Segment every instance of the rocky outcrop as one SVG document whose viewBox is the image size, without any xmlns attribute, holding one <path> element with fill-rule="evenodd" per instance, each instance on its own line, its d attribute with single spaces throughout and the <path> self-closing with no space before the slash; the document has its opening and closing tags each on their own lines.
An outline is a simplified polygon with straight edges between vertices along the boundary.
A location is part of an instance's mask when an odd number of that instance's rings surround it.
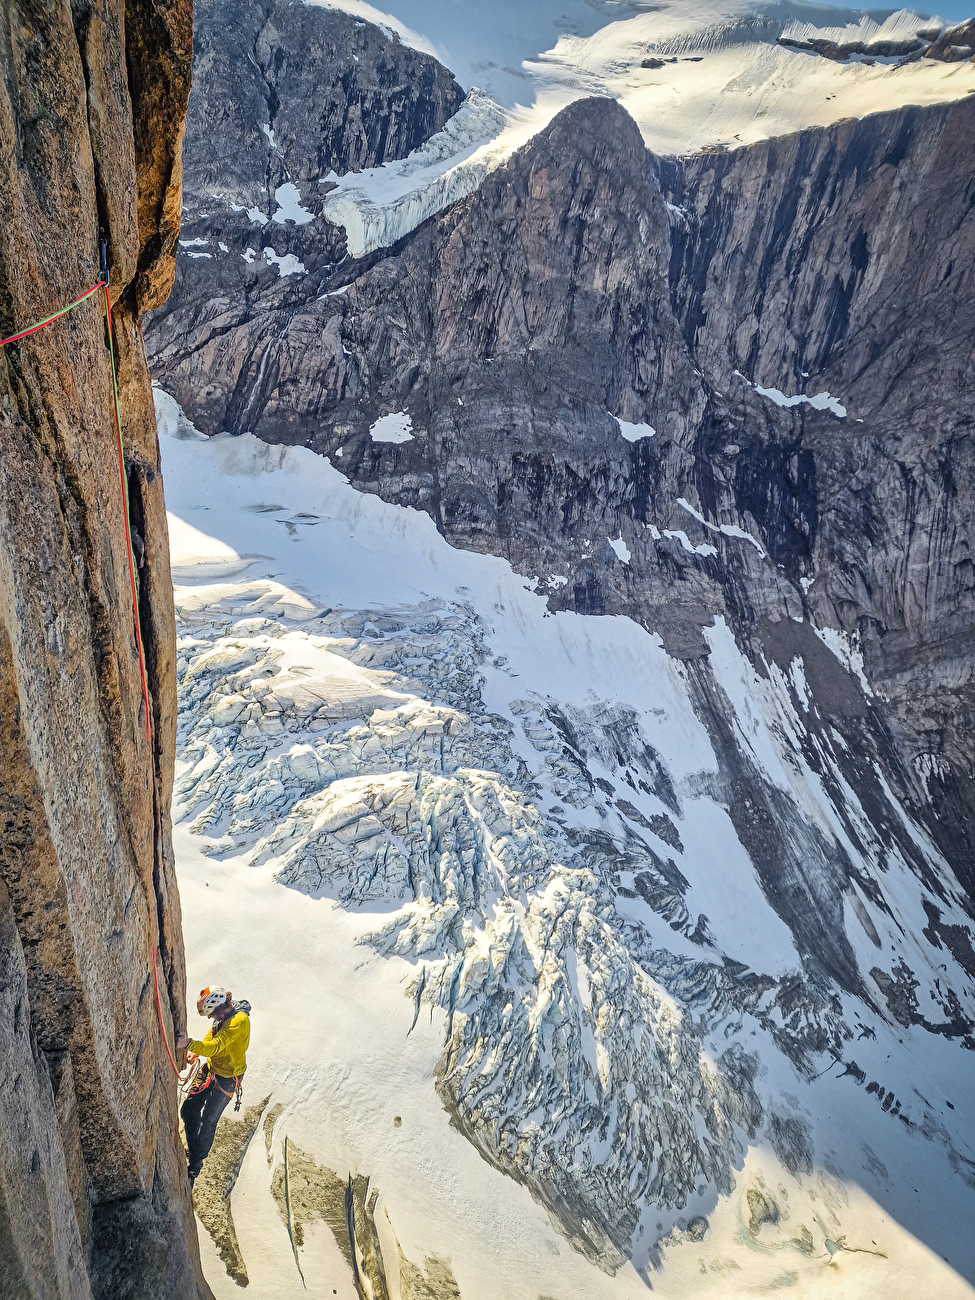
<svg viewBox="0 0 975 1300">
<path fill-rule="evenodd" d="M 405 157 L 442 128 L 464 101 L 464 91 L 437 60 L 403 45 L 395 33 L 335 10 L 291 0 L 249 0 L 244 6 L 224 0 L 206 0 L 195 7 L 195 76 L 187 119 L 183 238 L 186 273 L 211 296 L 220 297 L 221 287 L 237 286 L 242 271 L 255 287 L 296 273 L 326 279 L 346 257 L 345 232 L 322 216 L 322 199 L 333 189 L 337 174 L 356 172 Z"/>
<path fill-rule="evenodd" d="M 879 60 L 898 60 L 897 66 L 902 67 L 923 58 L 949 62 L 964 61 L 974 56 L 975 20 L 947 28 L 938 20 L 926 27 L 921 16 L 903 10 L 889 14 L 880 24 L 863 13 L 858 25 L 819 28 L 808 22 L 789 22 L 777 43 L 788 48 L 809 51 L 836 62 L 843 62 L 858 57 L 869 66 Z"/>
<path fill-rule="evenodd" d="M 975 61 L 975 18 L 966 22 L 944 30 L 924 53 L 924 57 L 932 58 L 947 62 Z"/>
<path fill-rule="evenodd" d="M 175 730 L 174 630 L 166 526 L 152 398 L 140 327 L 141 312 L 162 302 L 172 282 L 180 214 L 180 149 L 191 67 L 191 5 L 139 0 L 122 5 L 12 5 L 0 20 L 0 334 L 12 334 L 76 297 L 99 277 L 98 227 L 107 237 L 131 510 L 125 518 L 116 461 L 110 367 L 100 297 L 0 355 L 0 758 L 3 821 L 0 849 L 0 1292 L 34 1300 L 210 1295 L 201 1275 L 191 1206 L 176 1131 L 176 1093 L 157 1022 L 152 971 L 156 949 L 167 1034 L 184 1027 L 185 975 L 169 823 Z M 127 567 L 126 528 L 130 528 L 138 563 L 139 617 L 147 660 L 151 717 L 146 720 Z"/>
</svg>

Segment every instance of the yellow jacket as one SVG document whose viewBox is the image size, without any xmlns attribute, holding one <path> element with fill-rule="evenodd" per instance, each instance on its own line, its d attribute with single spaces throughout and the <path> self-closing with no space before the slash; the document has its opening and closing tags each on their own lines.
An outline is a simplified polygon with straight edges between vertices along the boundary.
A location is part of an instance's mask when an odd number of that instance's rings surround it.
<svg viewBox="0 0 975 1300">
<path fill-rule="evenodd" d="M 224 1078 L 231 1078 L 242 1075 L 246 1069 L 245 1053 L 249 1043 L 250 1028 L 249 1017 L 243 1012 L 238 1012 L 224 1020 L 215 1034 L 213 1027 L 208 1031 L 203 1040 L 188 1040 L 188 1050 L 199 1056 L 209 1058 L 212 1073 Z"/>
</svg>

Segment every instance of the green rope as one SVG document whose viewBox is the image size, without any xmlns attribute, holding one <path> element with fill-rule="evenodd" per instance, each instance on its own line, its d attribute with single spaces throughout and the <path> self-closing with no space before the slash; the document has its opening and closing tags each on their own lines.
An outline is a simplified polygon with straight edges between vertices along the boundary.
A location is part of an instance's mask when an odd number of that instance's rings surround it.
<svg viewBox="0 0 975 1300">
<path fill-rule="evenodd" d="M 44 319 L 38 322 L 21 332 L 4 339 L 0 340 L 0 347 L 24 338 L 37 331 L 69 312 L 75 307 L 98 291 L 103 285 L 100 279 L 96 284 L 66 306 Z"/>
</svg>

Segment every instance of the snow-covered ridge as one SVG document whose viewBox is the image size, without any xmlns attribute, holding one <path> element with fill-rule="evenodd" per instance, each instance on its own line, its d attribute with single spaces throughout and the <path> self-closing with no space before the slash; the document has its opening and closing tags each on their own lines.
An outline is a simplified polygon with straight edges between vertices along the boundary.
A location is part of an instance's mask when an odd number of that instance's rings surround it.
<svg viewBox="0 0 975 1300">
<path fill-rule="evenodd" d="M 780 37 L 781 43 L 809 46 L 811 42 L 825 42 L 842 47 L 862 46 L 866 50 L 886 44 L 902 45 L 908 48 L 919 44 L 918 32 L 934 33 L 944 26 L 940 19 L 928 18 L 908 10 L 902 9 L 888 15 L 880 22 L 867 13 L 860 14 L 858 22 L 849 21 L 844 25 L 821 25 L 808 21 L 792 21 L 787 24 Z"/>
<path fill-rule="evenodd" d="M 196 440 L 171 399 L 158 395 L 177 584 L 180 706 L 177 835 L 191 986 L 221 967 L 257 1006 L 248 1083 L 251 1099 L 272 1093 L 277 1126 L 326 1167 L 374 1176 L 393 1230 L 409 1260 L 448 1256 L 464 1300 L 563 1294 L 636 1300 L 641 1294 L 726 1296 L 729 1271 L 756 1295 L 788 1272 L 812 1294 L 829 1259 L 852 1290 L 908 1299 L 934 1280 L 946 1297 L 970 1292 L 916 1236 L 956 1253 L 970 1203 L 963 1123 L 950 1108 L 965 1085 L 955 1046 L 804 978 L 790 930 L 770 906 L 727 812 L 726 776 L 691 696 L 687 672 L 630 620 L 546 614 L 545 601 L 500 560 L 450 549 L 426 516 L 357 494 L 336 470 L 304 449 L 266 446 L 250 436 Z M 813 856 L 823 841 L 840 843 L 870 892 L 851 889 L 843 924 L 864 970 L 908 968 L 927 1016 L 945 1018 L 964 977 L 947 950 L 924 946 L 924 892 L 896 846 L 881 841 L 850 791 L 840 812 L 802 749 L 812 706 L 801 657 L 759 676 L 719 619 L 709 631 L 711 672 L 735 743 L 787 803 L 790 828 Z M 274 1195 L 270 1135 L 245 1156 L 236 1228 L 256 1293 L 273 1300 L 302 1290 Z M 261 927 L 242 968 L 238 937 L 244 925 Z M 215 1262 L 211 1284 L 220 1296 L 236 1291 Z M 951 1176 L 958 1200 L 944 1207 L 937 1192 Z M 295 988 L 309 1014 L 295 1035 Z"/>
<path fill-rule="evenodd" d="M 411 47 L 434 57 L 441 58 L 443 53 L 442 49 L 419 30 L 415 30 L 409 24 L 393 14 L 369 4 L 367 0 L 304 0 L 308 4 L 318 5 L 322 7 L 339 9 L 376 26 L 384 33 L 389 40 L 399 40 Z"/>
<path fill-rule="evenodd" d="M 616 21 L 600 23 L 612 10 L 571 0 L 542 18 L 548 0 L 530 20 L 509 12 L 510 5 L 464 8 L 464 32 L 456 31 L 457 15 L 445 0 L 403 0 L 392 8 L 432 36 L 453 30 L 453 40 L 439 54 L 464 83 L 466 67 L 486 76 L 488 90 L 471 89 L 468 100 L 444 130 L 408 159 L 342 178 L 324 202 L 327 218 L 345 227 L 353 256 L 393 243 L 431 215 L 472 192 L 487 173 L 539 131 L 571 100 L 590 95 L 615 97 L 637 121 L 648 147 L 660 155 L 684 154 L 718 146 L 727 148 L 908 104 L 925 104 L 959 98 L 975 88 L 972 66 L 920 60 L 905 66 L 821 58 L 779 43 L 829 39 L 877 44 L 912 40 L 933 21 L 903 9 L 878 21 L 864 12 L 773 0 L 702 0 L 690 6 L 655 6 Z M 486 52 L 495 45 L 508 51 L 505 63 L 473 55 L 479 41 Z M 558 36 L 549 47 L 537 43 L 547 28 Z M 836 26 L 823 27 L 824 15 L 834 15 Z M 521 41 L 518 60 L 512 61 L 511 49 Z"/>
</svg>

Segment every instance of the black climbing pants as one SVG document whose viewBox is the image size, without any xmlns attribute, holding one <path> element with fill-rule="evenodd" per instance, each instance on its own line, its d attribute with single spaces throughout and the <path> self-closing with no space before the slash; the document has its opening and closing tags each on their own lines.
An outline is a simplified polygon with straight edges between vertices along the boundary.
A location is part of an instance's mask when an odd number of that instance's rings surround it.
<svg viewBox="0 0 975 1300">
<path fill-rule="evenodd" d="M 180 1108 L 188 1147 L 189 1168 L 197 1172 L 212 1147 L 218 1120 L 235 1093 L 237 1079 L 212 1076 L 208 1086 L 199 1092 L 190 1095 Z"/>
</svg>

